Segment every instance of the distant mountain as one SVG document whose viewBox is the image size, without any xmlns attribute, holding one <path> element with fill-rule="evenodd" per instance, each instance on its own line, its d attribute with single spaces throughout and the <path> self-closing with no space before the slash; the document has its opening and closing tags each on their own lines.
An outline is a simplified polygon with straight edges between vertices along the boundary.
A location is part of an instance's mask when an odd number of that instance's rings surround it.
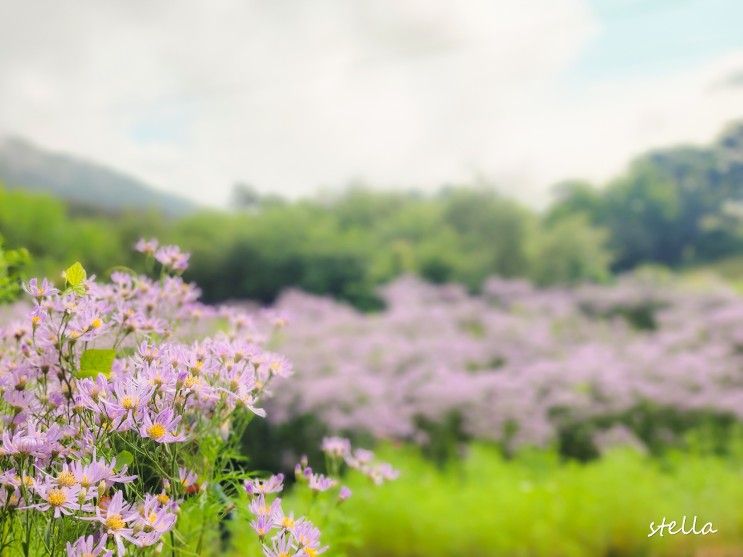
<svg viewBox="0 0 743 557">
<path fill-rule="evenodd" d="M 70 155 L 47 151 L 19 137 L 0 138 L 0 183 L 9 188 L 19 188 L 48 193 L 76 204 L 114 211 L 129 209 L 154 209 L 173 216 L 181 215 L 195 210 L 198 205 L 184 198 L 157 190 L 152 186 L 138 179 L 103 165 Z"/>
</svg>

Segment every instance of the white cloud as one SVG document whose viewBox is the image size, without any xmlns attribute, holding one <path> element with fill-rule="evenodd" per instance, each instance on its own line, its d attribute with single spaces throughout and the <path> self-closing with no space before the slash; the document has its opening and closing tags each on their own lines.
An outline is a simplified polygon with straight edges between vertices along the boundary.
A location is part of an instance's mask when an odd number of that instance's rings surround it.
<svg viewBox="0 0 743 557">
<path fill-rule="evenodd" d="M 628 157 L 649 146 L 682 140 L 705 140 L 739 110 L 740 90 L 709 86 L 743 65 L 743 57 L 733 57 L 682 75 L 596 84 L 570 95 L 563 76 L 600 29 L 582 0 L 461 0 L 454 2 L 423 0 L 256 0 L 103 3 L 89 0 L 68 4 L 51 0 L 0 7 L 0 20 L 14 22 L 0 39 L 0 129 L 26 136 L 46 146 L 92 157 L 206 202 L 223 202 L 233 181 L 246 180 L 263 189 L 294 195 L 313 192 L 321 185 L 337 186 L 356 176 L 378 185 L 437 187 L 443 182 L 469 180 L 476 174 L 491 176 L 526 201 L 544 203 L 550 183 L 570 175 L 603 179 L 622 168 Z"/>
</svg>

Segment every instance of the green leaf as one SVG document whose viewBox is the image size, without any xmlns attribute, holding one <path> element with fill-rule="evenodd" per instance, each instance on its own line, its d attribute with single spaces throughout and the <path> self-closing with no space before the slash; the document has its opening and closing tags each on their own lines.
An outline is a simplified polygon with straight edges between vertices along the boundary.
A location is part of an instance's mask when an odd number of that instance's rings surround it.
<svg viewBox="0 0 743 557">
<path fill-rule="evenodd" d="M 87 278 L 87 274 L 84 268 L 80 262 L 76 262 L 68 268 L 63 272 L 63 276 L 68 284 L 74 288 L 82 285 Z"/>
<path fill-rule="evenodd" d="M 76 377 L 81 378 L 94 377 L 100 373 L 109 377 L 116 354 L 114 349 L 88 349 L 81 355 L 80 362 L 80 369 L 74 373 Z"/>
<path fill-rule="evenodd" d="M 131 452 L 127 451 L 128 450 L 123 450 L 117 454 L 115 458 L 116 462 L 116 469 L 119 470 L 125 466 L 129 466 L 133 462 L 134 458 Z"/>
</svg>

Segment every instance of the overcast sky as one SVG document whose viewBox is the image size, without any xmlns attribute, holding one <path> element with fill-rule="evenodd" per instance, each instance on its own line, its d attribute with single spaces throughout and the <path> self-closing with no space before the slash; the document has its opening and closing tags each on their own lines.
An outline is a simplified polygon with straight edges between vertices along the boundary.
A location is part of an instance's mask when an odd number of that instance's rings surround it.
<svg viewBox="0 0 743 557">
<path fill-rule="evenodd" d="M 105 162 L 166 189 L 209 204 L 224 204 L 234 181 L 247 181 L 262 191 L 297 196 L 360 179 L 377 186 L 435 189 L 443 183 L 487 179 L 528 203 L 544 205 L 554 182 L 573 176 L 601 182 L 621 171 L 631 157 L 652 146 L 711 140 L 729 120 L 743 117 L 743 3 L 739 0 L 229 0 L 0 1 L 0 134 L 19 134 L 43 146 Z"/>
</svg>

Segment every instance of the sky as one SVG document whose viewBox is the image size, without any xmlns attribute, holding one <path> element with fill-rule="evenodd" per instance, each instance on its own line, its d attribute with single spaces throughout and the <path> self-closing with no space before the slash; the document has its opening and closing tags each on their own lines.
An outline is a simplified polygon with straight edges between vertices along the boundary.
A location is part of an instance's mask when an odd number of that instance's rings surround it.
<svg viewBox="0 0 743 557">
<path fill-rule="evenodd" d="M 579 177 L 601 184 L 620 173 L 632 158 L 653 147 L 712 141 L 728 122 L 743 117 L 743 2 L 736 0 L 178 0 L 0 1 L 0 135 L 20 135 L 44 147 L 93 159 L 205 204 L 225 206 L 234 182 L 246 182 L 263 192 L 298 197 L 360 181 L 376 187 L 434 190 L 443 184 L 486 182 L 535 207 L 545 206 L 557 181 Z"/>
</svg>

